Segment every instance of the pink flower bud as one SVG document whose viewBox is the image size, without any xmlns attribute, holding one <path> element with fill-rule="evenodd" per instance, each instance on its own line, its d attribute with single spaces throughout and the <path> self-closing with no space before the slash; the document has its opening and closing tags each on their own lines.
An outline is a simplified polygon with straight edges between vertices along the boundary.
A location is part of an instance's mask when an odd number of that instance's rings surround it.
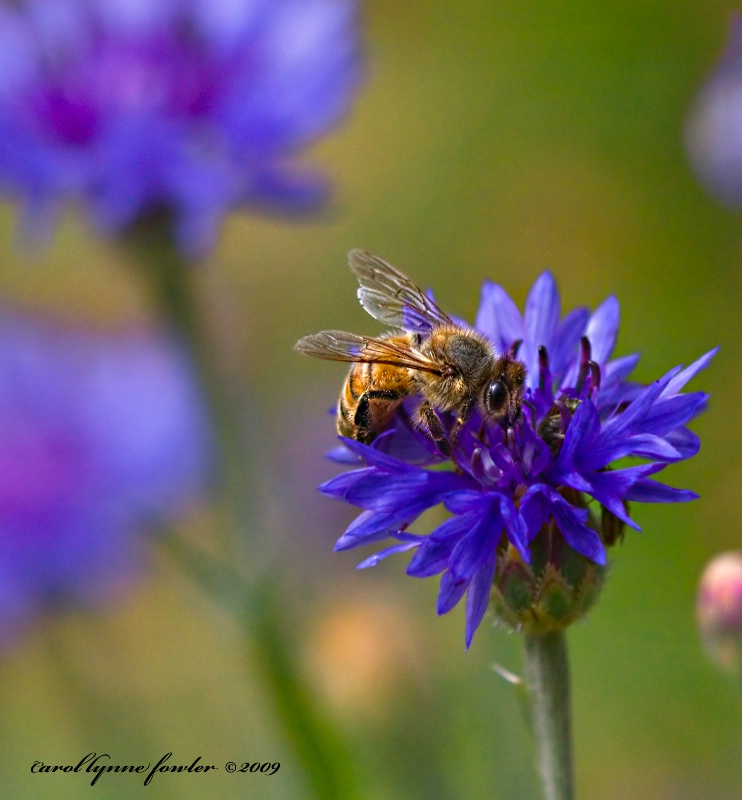
<svg viewBox="0 0 742 800">
<path fill-rule="evenodd" d="M 742 552 L 729 552 L 716 557 L 707 566 L 701 578 L 697 603 L 697 619 L 702 641 L 711 658 L 727 670 L 737 673 L 742 665 L 741 653 L 742 643 Z"/>
</svg>

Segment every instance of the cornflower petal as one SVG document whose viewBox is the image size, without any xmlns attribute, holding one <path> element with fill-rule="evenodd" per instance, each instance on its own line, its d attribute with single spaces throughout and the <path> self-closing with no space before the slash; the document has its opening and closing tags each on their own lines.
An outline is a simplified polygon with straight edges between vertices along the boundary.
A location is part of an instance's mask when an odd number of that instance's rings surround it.
<svg viewBox="0 0 742 800">
<path fill-rule="evenodd" d="M 407 574 L 414 577 L 428 577 L 438 574 L 447 568 L 453 549 L 458 541 L 468 532 L 479 517 L 476 513 L 469 512 L 460 516 L 453 517 L 443 523 L 426 537 L 408 565 Z"/>
<path fill-rule="evenodd" d="M 668 384 L 662 394 L 663 397 L 676 395 L 697 373 L 705 369 L 717 353 L 720 348 L 716 347 L 709 351 L 687 367 L 679 372 Z"/>
<path fill-rule="evenodd" d="M 641 426 L 671 379 L 677 374 L 680 368 L 676 367 L 664 376 L 645 388 L 636 399 L 631 402 L 625 410 L 609 419 L 602 427 L 601 436 L 616 438 L 641 432 Z"/>
<path fill-rule="evenodd" d="M 602 415 L 619 406 L 632 402 L 641 392 L 643 387 L 628 382 L 624 379 L 633 371 L 640 358 L 638 354 L 629 356 L 611 361 L 601 370 L 601 386 L 595 397 L 596 406 Z"/>
<path fill-rule="evenodd" d="M 482 287 L 480 303 L 475 322 L 475 328 L 488 335 L 498 349 L 502 351 L 506 350 L 512 343 L 522 339 L 524 334 L 523 319 L 516 305 L 502 287 L 490 281 L 485 281 Z"/>
<path fill-rule="evenodd" d="M 609 381 L 614 380 L 621 381 L 627 377 L 635 368 L 640 359 L 640 354 L 632 354 L 627 356 L 621 357 L 608 362 L 605 367 L 603 373 L 604 380 Z"/>
<path fill-rule="evenodd" d="M 462 489 L 462 490 L 452 494 L 445 499 L 445 507 L 454 514 L 465 514 L 472 511 L 480 514 L 485 513 L 486 510 L 494 500 L 492 495 L 473 489 Z"/>
<path fill-rule="evenodd" d="M 574 470 L 568 471 L 560 471 L 549 476 L 554 480 L 554 475 L 558 474 L 560 482 L 578 491 L 584 492 L 588 494 L 592 493 L 593 489 L 593 484 L 582 474 Z"/>
<path fill-rule="evenodd" d="M 648 458 L 671 461 L 680 459 L 680 454 L 677 449 L 670 444 L 667 440 L 657 435 L 647 433 L 645 434 L 639 434 L 629 437 L 626 442 L 627 446 L 626 451 L 624 455 L 633 455 Z M 617 459 L 623 457 L 622 455 L 615 455 L 611 460 Z"/>
<path fill-rule="evenodd" d="M 345 499 L 349 490 L 359 482 L 361 482 L 367 477 L 376 474 L 375 468 L 364 468 L 342 473 L 325 482 L 318 487 L 318 490 L 329 496 Z"/>
<path fill-rule="evenodd" d="M 493 503 L 480 518 L 462 538 L 454 548 L 449 561 L 449 569 L 453 577 L 458 580 L 470 581 L 476 571 L 491 550 L 495 549 L 501 537 L 504 525 L 498 509 Z"/>
<path fill-rule="evenodd" d="M 681 461 L 694 456 L 700 448 L 700 440 L 698 436 L 687 428 L 680 427 L 665 435 L 665 440 L 673 446 L 679 454 Z"/>
<path fill-rule="evenodd" d="M 561 469 L 570 468 L 583 453 L 591 452 L 595 442 L 600 433 L 600 420 L 596 409 L 590 402 L 583 402 L 578 405 L 568 429 L 565 435 L 564 440 L 557 463 Z"/>
<path fill-rule="evenodd" d="M 354 520 L 340 539 L 336 542 L 335 551 L 348 550 L 363 545 L 380 541 L 394 534 L 404 526 L 409 524 L 430 506 L 424 503 L 419 503 L 397 511 L 382 513 L 374 511 L 364 511 Z"/>
<path fill-rule="evenodd" d="M 697 494 L 689 490 L 678 489 L 671 487 L 649 478 L 642 478 L 630 487 L 626 493 L 625 500 L 632 501 L 653 503 L 664 502 L 686 502 L 698 498 Z"/>
<path fill-rule="evenodd" d="M 399 459 L 395 455 L 387 454 L 377 447 L 370 446 L 354 440 L 343 437 L 338 437 L 352 452 L 364 459 L 365 462 L 371 466 L 389 473 L 410 474 L 416 471 L 417 467 Z"/>
<path fill-rule="evenodd" d="M 652 458 L 664 461 L 675 461 L 681 458 L 679 451 L 663 437 L 652 434 L 634 434 L 621 439 L 612 437 L 601 437 L 580 462 L 580 468 L 584 471 L 595 471 L 607 466 L 613 461 L 629 456 Z"/>
<path fill-rule="evenodd" d="M 622 502 L 633 485 L 642 478 L 655 469 L 654 465 L 643 465 L 605 472 L 596 472 L 591 477 L 592 489 L 590 494 L 619 519 L 636 530 L 640 530 L 639 526 L 632 520 Z"/>
<path fill-rule="evenodd" d="M 609 359 L 616 345 L 620 316 L 619 304 L 615 296 L 609 296 L 593 313 L 587 325 L 585 334 L 591 345 L 591 357 L 597 364 L 603 364 Z"/>
<path fill-rule="evenodd" d="M 417 537 L 413 540 L 409 540 L 397 545 L 391 546 L 374 554 L 357 565 L 357 569 L 363 569 L 375 566 L 382 560 L 391 555 L 407 551 L 419 547 L 422 542 L 422 537 Z"/>
<path fill-rule="evenodd" d="M 683 395 L 677 395 L 656 403 L 647 413 L 641 423 L 642 430 L 652 429 L 660 435 L 669 433 L 687 422 L 695 416 L 698 410 L 706 404 L 708 398 L 706 394 L 701 392 L 696 392 Z"/>
<path fill-rule="evenodd" d="M 554 343 L 549 350 L 550 369 L 553 375 L 558 377 L 563 375 L 567 368 L 578 344 L 585 331 L 589 318 L 589 312 L 587 308 L 576 308 L 567 314 L 559 325 L 558 330 L 554 338 Z"/>
<path fill-rule="evenodd" d="M 450 571 L 445 571 L 441 577 L 440 586 L 437 604 L 437 613 L 441 615 L 445 614 L 458 604 L 469 586 L 465 580 L 455 579 Z"/>
<path fill-rule="evenodd" d="M 550 492 L 550 488 L 544 484 L 536 484 L 529 487 L 522 497 L 520 503 L 520 514 L 527 528 L 529 540 L 532 540 L 539 532 L 544 522 L 548 518 L 550 511 L 550 506 L 548 496 Z"/>
<path fill-rule="evenodd" d="M 496 565 L 496 550 L 492 548 L 472 579 L 467 590 L 465 638 L 466 648 L 470 647 L 473 637 L 483 618 L 488 606 Z"/>
<path fill-rule="evenodd" d="M 530 553 L 528 547 L 528 530 L 525 522 L 518 513 L 514 502 L 511 498 L 501 494 L 499 495 L 500 513 L 505 526 L 507 535 L 509 540 L 516 549 L 525 563 L 530 563 Z"/>
<path fill-rule="evenodd" d="M 363 480 L 355 483 L 345 494 L 345 500 L 361 508 L 378 511 L 390 511 L 408 502 L 417 502 L 452 490 L 448 476 L 442 473 L 434 473 L 426 471 L 403 475 L 382 473 L 376 470 Z"/>
<path fill-rule="evenodd" d="M 526 366 L 528 385 L 535 387 L 538 382 L 538 352 L 540 347 L 550 348 L 559 322 L 560 310 L 560 298 L 553 275 L 548 270 L 539 276 L 527 298 L 524 321 L 524 340 L 519 354 Z"/>
<path fill-rule="evenodd" d="M 575 550 L 597 564 L 604 565 L 606 561 L 606 554 L 605 547 L 597 533 L 585 525 L 579 510 L 560 497 L 552 505 L 552 512 L 555 522 L 568 544 Z"/>
</svg>

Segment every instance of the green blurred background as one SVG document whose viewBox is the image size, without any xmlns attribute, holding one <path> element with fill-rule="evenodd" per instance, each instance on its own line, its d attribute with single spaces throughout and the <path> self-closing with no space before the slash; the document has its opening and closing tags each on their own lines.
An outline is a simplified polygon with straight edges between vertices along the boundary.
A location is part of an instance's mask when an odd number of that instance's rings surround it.
<svg viewBox="0 0 742 800">
<path fill-rule="evenodd" d="M 720 344 L 714 365 L 690 387 L 711 392 L 710 409 L 694 426 L 704 442 L 698 458 L 667 470 L 667 482 L 696 490 L 702 499 L 688 506 L 634 507 L 643 533 L 630 532 L 614 556 L 609 580 L 596 610 L 570 631 L 578 798 L 585 800 L 730 800 L 742 796 L 742 703 L 732 684 L 707 661 L 696 638 L 694 608 L 697 581 L 705 561 L 719 551 L 740 546 L 742 469 L 738 313 L 742 300 L 742 219 L 716 206 L 691 176 L 682 147 L 682 125 L 695 92 L 721 52 L 732 7 L 728 2 L 445 2 L 410 3 L 376 0 L 365 5 L 367 80 L 350 119 L 311 151 L 309 161 L 329 173 L 336 185 L 335 204 L 322 218 L 295 223 L 235 214 L 199 279 L 268 428 L 258 459 L 272 548 L 282 552 L 287 605 L 297 616 L 302 661 L 324 706 L 331 709 L 352 751 L 369 799 L 536 798 L 539 792 L 529 738 L 514 691 L 492 670 L 495 663 L 520 671 L 519 640 L 485 623 L 465 653 L 462 609 L 436 617 L 437 582 L 407 579 L 403 556 L 361 573 L 353 569 L 364 553 L 331 553 L 353 512 L 318 495 L 313 487 L 336 471 L 321 455 L 335 443 L 331 407 L 345 372 L 339 365 L 302 359 L 291 348 L 301 335 L 331 326 L 375 334 L 379 326 L 359 308 L 345 258 L 350 246 L 382 255 L 434 291 L 445 309 L 472 318 L 484 277 L 503 283 L 521 305 L 534 278 L 547 266 L 558 276 L 564 306 L 596 305 L 611 293 L 621 300 L 622 324 L 617 353 L 643 352 L 635 377 L 646 382 Z M 156 547 L 148 570 L 121 604 L 98 612 L 44 620 L 1 658 L 2 793 L 11 798 L 76 798 L 89 791 L 106 800 L 147 793 L 158 798 L 301 798 L 302 785 L 291 749 L 273 724 L 236 629 Z M 2 299 L 107 327 L 132 326 L 152 318 L 152 308 L 131 264 L 69 213 L 46 251 L 33 255 L 17 247 L 15 211 L 7 205 L 0 212 Z M 277 775 L 161 775 L 146 789 L 129 776 L 104 775 L 92 790 L 80 775 L 30 775 L 31 762 L 75 763 L 88 751 L 109 752 L 115 763 L 146 762 L 172 750 L 176 762 L 281 761 Z M 190 534 L 209 542 L 213 515 L 205 507 L 190 524 Z"/>
</svg>

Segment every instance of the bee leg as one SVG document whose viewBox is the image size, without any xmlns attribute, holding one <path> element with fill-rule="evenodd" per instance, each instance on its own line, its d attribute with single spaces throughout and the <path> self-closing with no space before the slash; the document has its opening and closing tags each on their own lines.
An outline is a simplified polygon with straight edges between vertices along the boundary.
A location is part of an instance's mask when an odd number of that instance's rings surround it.
<svg viewBox="0 0 742 800">
<path fill-rule="evenodd" d="M 432 405 L 429 402 L 425 401 L 420 404 L 415 415 L 415 425 L 430 437 L 443 455 L 452 461 L 457 472 L 461 472 L 461 469 L 456 460 L 452 441 L 444 429 L 443 424 L 438 414 Z"/>
<path fill-rule="evenodd" d="M 357 432 L 356 438 L 366 444 L 370 444 L 382 430 L 375 429 L 373 416 L 371 412 L 370 401 L 377 400 L 383 400 L 390 404 L 390 408 L 394 409 L 401 401 L 402 397 L 399 392 L 391 390 L 370 390 L 362 395 L 358 403 L 354 418 L 354 422 Z"/>
<path fill-rule="evenodd" d="M 362 396 L 355 411 L 351 428 L 351 436 L 364 444 L 370 444 L 374 437 L 374 433 L 372 429 L 369 405 L 368 400 L 366 396 Z"/>
<path fill-rule="evenodd" d="M 460 409 L 459 413 L 450 434 L 452 449 L 455 449 L 458 443 L 458 436 L 461 429 L 466 423 L 470 417 L 476 403 L 476 398 L 469 398 Z"/>
<path fill-rule="evenodd" d="M 400 402 L 403 396 L 400 392 L 392 390 L 370 390 L 364 393 L 364 397 L 370 400 L 377 399 L 386 400 L 392 402 Z"/>
</svg>

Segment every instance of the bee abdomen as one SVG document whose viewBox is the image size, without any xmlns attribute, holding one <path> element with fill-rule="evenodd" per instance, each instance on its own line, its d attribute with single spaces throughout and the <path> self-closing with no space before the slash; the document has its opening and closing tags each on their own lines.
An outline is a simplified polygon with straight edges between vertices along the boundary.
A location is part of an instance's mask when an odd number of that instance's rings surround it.
<svg viewBox="0 0 742 800">
<path fill-rule="evenodd" d="M 337 430 L 340 435 L 368 444 L 387 428 L 395 412 L 405 395 L 399 392 L 388 390 L 370 390 L 363 393 L 355 401 L 352 396 L 349 376 L 338 403 Z"/>
</svg>

